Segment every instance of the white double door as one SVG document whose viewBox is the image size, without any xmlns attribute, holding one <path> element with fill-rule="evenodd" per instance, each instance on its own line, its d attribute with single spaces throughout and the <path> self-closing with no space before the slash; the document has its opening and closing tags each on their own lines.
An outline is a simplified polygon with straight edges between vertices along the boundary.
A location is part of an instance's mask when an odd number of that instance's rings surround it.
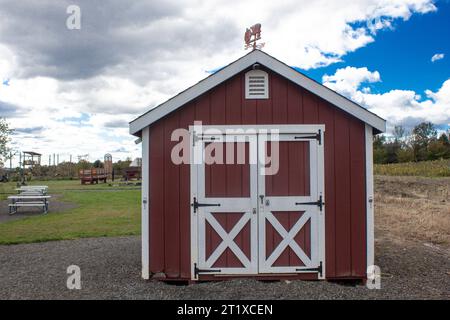
<svg viewBox="0 0 450 320">
<path fill-rule="evenodd" d="M 323 126 L 286 126 L 277 135 L 259 134 L 212 134 L 191 132 L 191 241 L 192 279 L 197 279 L 205 274 L 223 275 L 244 274 L 252 275 L 314 272 L 322 279 L 324 275 L 324 223 L 325 203 L 323 185 Z"/>
</svg>

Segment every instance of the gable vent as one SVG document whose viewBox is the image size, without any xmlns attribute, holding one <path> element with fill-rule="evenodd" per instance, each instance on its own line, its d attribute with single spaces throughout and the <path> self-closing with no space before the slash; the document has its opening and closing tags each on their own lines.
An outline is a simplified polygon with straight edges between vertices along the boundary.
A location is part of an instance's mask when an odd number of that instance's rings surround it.
<svg viewBox="0 0 450 320">
<path fill-rule="evenodd" d="M 246 99 L 269 99 L 268 84 L 268 75 L 265 71 L 259 70 L 252 70 L 247 72 L 245 76 L 246 81 L 245 82 L 245 89 Z"/>
</svg>

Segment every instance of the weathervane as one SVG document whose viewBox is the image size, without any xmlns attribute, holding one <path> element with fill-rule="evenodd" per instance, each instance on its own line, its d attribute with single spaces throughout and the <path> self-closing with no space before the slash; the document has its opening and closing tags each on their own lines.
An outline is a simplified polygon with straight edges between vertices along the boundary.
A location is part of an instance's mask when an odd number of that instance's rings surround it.
<svg viewBox="0 0 450 320">
<path fill-rule="evenodd" d="M 244 36 L 245 44 L 245 49 L 252 48 L 253 48 L 253 50 L 257 49 L 261 49 L 265 44 L 266 43 L 261 43 L 257 44 L 256 42 L 261 39 L 261 24 L 259 23 L 254 25 L 249 28 L 247 28 Z"/>
</svg>

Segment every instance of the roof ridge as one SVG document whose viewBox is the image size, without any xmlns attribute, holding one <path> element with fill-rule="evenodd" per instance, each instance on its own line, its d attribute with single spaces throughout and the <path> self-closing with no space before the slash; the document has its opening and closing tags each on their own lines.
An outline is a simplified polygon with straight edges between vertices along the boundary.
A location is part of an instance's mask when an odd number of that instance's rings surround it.
<svg viewBox="0 0 450 320">
<path fill-rule="evenodd" d="M 300 86 L 368 124 L 380 132 L 385 132 L 386 128 L 386 121 L 374 113 L 368 110 L 355 102 L 327 87 L 267 53 L 259 49 L 255 49 L 250 52 L 231 62 L 216 72 L 206 77 L 162 103 L 151 109 L 130 122 L 130 133 L 136 135 L 144 128 L 204 93 L 254 64 L 258 63 L 288 79 Z"/>
</svg>

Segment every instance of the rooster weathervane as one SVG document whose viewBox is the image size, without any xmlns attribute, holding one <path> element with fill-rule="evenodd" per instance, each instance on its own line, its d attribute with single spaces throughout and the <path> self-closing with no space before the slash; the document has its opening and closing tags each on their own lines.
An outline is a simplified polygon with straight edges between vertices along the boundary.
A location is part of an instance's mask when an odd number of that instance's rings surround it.
<svg viewBox="0 0 450 320">
<path fill-rule="evenodd" d="M 252 48 L 252 50 L 264 48 L 265 43 L 259 43 L 258 45 L 257 41 L 261 39 L 261 24 L 259 23 L 254 25 L 249 28 L 247 28 L 244 37 L 245 45 L 244 49 Z"/>
</svg>

